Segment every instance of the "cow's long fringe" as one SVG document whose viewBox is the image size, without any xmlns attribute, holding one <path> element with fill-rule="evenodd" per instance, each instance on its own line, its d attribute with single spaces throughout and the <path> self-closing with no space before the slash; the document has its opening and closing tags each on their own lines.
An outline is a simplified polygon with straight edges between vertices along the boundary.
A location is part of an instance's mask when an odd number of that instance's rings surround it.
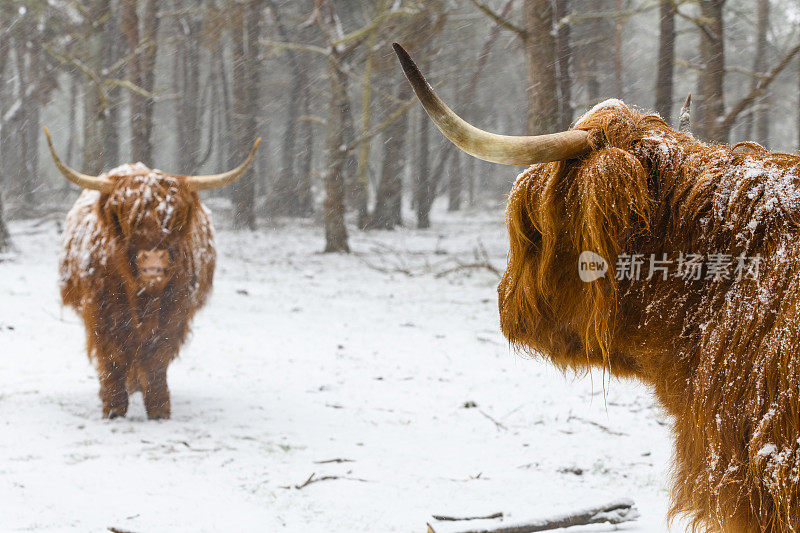
<svg viewBox="0 0 800 533">
<path fill-rule="evenodd" d="M 800 532 L 800 243 L 796 221 L 800 213 L 800 157 L 768 152 L 755 144 L 733 147 L 701 143 L 689 134 L 675 131 L 656 115 L 643 114 L 617 103 L 591 111 L 576 127 L 590 132 L 591 152 L 580 160 L 534 165 L 519 177 L 509 198 L 507 216 L 510 245 L 507 270 L 498 288 L 502 329 L 512 344 L 533 354 L 543 354 L 561 368 L 581 371 L 597 365 L 618 376 L 635 376 L 651 384 L 664 407 L 673 417 L 676 438 L 671 518 L 685 513 L 695 531 L 736 532 Z M 642 254 L 648 266 L 651 256 L 680 264 L 681 254 L 701 254 L 707 262 L 715 253 L 730 257 L 730 275 L 688 280 L 672 270 L 665 281 L 659 271 L 650 280 L 646 265 L 639 280 L 615 279 L 614 270 L 622 254 Z M 607 260 L 610 275 L 588 284 L 579 280 L 577 259 L 582 251 L 593 251 Z M 760 259 L 757 275 L 740 267 L 753 267 Z"/>
</svg>

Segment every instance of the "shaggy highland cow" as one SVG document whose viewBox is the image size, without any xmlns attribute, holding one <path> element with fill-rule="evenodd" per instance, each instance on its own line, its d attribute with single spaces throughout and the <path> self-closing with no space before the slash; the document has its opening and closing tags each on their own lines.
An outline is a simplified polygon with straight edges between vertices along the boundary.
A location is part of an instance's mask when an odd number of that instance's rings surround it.
<svg viewBox="0 0 800 533">
<path fill-rule="evenodd" d="M 533 137 L 501 137 L 474 128 L 459 118 L 437 97 L 402 48 L 395 47 L 404 69 L 430 117 L 450 140 L 475 157 L 500 163 L 533 165 L 518 177 L 508 200 L 507 220 L 510 242 L 507 269 L 498 287 L 501 329 L 513 345 L 532 354 L 542 354 L 560 368 L 584 371 L 597 366 L 616 376 L 635 377 L 649 384 L 672 418 L 675 441 L 671 516 L 688 515 L 694 530 L 733 533 L 766 532 L 800 532 L 800 216 L 800 156 L 770 152 L 753 143 L 735 147 L 707 144 L 669 126 L 657 115 L 640 113 L 613 99 L 586 113 L 570 131 Z M 579 275 L 579 257 L 585 252 L 606 261 L 610 271 L 583 281 Z M 652 261 L 649 269 L 636 262 L 637 258 Z M 639 264 L 641 277 L 628 267 Z"/>
<path fill-rule="evenodd" d="M 142 391 L 148 419 L 170 418 L 170 399 L 167 384 L 167 368 L 186 339 L 193 316 L 204 304 L 211 289 L 215 263 L 215 254 L 210 213 L 200 201 L 197 191 L 224 186 L 241 177 L 253 161 L 258 140 L 245 163 L 227 173 L 208 176 L 173 176 L 138 164 L 121 166 L 96 177 L 82 174 L 68 167 L 58 158 L 48 133 L 45 129 L 51 153 L 57 167 L 67 180 L 85 188 L 66 218 L 60 264 L 62 304 L 73 307 L 83 318 L 87 336 L 87 350 L 98 371 L 103 417 L 112 418 L 126 415 L 129 393 Z"/>
</svg>

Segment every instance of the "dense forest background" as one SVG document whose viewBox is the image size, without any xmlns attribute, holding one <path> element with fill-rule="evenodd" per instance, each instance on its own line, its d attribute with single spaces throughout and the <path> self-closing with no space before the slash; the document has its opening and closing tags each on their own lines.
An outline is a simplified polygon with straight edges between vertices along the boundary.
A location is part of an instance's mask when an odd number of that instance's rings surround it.
<svg viewBox="0 0 800 533">
<path fill-rule="evenodd" d="M 229 210 L 234 228 L 267 227 L 279 217 L 308 217 L 325 228 L 325 251 L 348 251 L 348 232 L 392 228 L 400 224 L 429 227 L 433 202 L 443 202 L 451 210 L 501 201 L 517 172 L 466 157 L 443 140 L 417 104 L 392 51 L 391 42 L 398 41 L 409 50 L 444 99 L 463 117 L 482 128 L 508 134 L 545 133 L 567 128 L 588 107 L 611 96 L 674 121 L 687 94 L 693 93 L 693 133 L 704 140 L 726 142 L 753 139 L 774 150 L 796 151 L 800 142 L 799 2 L 795 0 L 247 0 L 0 0 L 0 249 L 9 242 L 3 219 L 61 213 L 74 199 L 78 190 L 61 177 L 50 161 L 41 127 L 49 126 L 62 159 L 85 173 L 97 174 L 123 163 L 137 161 L 177 174 L 216 173 L 239 164 L 257 136 L 264 137 L 255 166 L 236 185 L 212 193 L 216 205 Z"/>
</svg>

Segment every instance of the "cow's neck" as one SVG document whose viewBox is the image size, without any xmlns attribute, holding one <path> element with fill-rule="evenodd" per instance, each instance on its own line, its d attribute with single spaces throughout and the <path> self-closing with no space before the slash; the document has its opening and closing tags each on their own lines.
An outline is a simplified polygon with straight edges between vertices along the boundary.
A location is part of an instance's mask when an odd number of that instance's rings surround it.
<svg viewBox="0 0 800 533">
<path fill-rule="evenodd" d="M 152 338 L 158 332 L 160 324 L 161 295 L 153 295 L 143 294 L 138 297 L 137 306 L 137 310 L 140 324 L 139 331 L 144 338 Z"/>
</svg>

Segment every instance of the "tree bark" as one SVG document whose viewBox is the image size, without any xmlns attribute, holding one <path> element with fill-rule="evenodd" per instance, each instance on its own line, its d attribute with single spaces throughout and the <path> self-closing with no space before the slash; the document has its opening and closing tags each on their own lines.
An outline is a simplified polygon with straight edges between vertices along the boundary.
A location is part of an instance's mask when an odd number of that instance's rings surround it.
<svg viewBox="0 0 800 533">
<path fill-rule="evenodd" d="M 297 154 L 300 158 L 299 171 L 297 178 L 297 195 L 298 207 L 297 212 L 298 216 L 307 217 L 314 213 L 314 207 L 312 185 L 312 175 L 314 152 L 314 137 L 313 124 L 309 118 L 311 110 L 311 91 L 307 82 L 302 89 L 302 114 L 305 118 L 299 124 L 299 137 L 302 150 Z"/>
<path fill-rule="evenodd" d="M 455 153 L 451 161 L 450 166 L 448 185 L 448 211 L 452 212 L 459 211 L 461 208 L 462 199 L 463 179 L 461 168 L 461 158 L 459 153 Z"/>
<path fill-rule="evenodd" d="M 390 230 L 402 224 L 401 212 L 402 202 L 402 177 L 406 162 L 406 140 L 408 129 L 408 114 L 403 114 L 386 127 L 383 133 L 383 153 L 380 180 L 376 194 L 375 205 L 368 228 L 373 229 L 385 229 Z M 404 101 L 411 96 L 411 89 L 409 83 L 397 83 L 396 96 L 399 101 Z"/>
<path fill-rule="evenodd" d="M 177 94 L 175 115 L 177 123 L 178 136 L 176 145 L 178 166 L 184 174 L 195 174 L 198 170 L 199 153 L 201 149 L 200 126 L 201 119 L 200 92 L 201 85 L 200 66 L 202 19 L 191 9 L 186 13 L 180 15 L 175 19 L 176 38 L 173 79 L 173 85 Z M 176 6 L 193 8 L 197 3 L 184 0 Z M 241 6 L 230 6 L 230 12 L 237 13 Z M 237 19 L 237 28 L 242 28 Z M 236 29 L 233 33 L 236 41 Z"/>
<path fill-rule="evenodd" d="M 420 111 L 419 118 L 418 140 L 419 144 L 417 159 L 416 198 L 417 222 L 418 229 L 426 229 L 430 227 L 430 212 L 435 195 L 435 190 L 432 184 L 431 170 L 429 160 L 429 147 L 430 141 L 429 137 L 430 125 L 430 120 L 426 113 Z"/>
<path fill-rule="evenodd" d="M 261 15 L 262 9 L 260 0 L 251 0 L 246 4 L 237 8 L 240 24 L 233 27 L 234 85 L 234 111 L 236 126 L 236 151 L 238 155 L 237 160 L 241 161 L 245 158 L 257 134 L 257 125 L 254 110 L 258 108 L 259 86 L 259 72 L 258 57 Z M 255 186 L 254 171 L 252 165 L 242 178 L 233 184 L 234 214 L 234 228 L 255 230 Z"/>
<path fill-rule="evenodd" d="M 10 233 L 5 222 L 3 203 L 3 195 L 0 191 L 0 253 L 4 252 L 10 248 L 12 243 L 11 240 Z"/>
<path fill-rule="evenodd" d="M 18 100 L 20 104 L 12 120 L 17 124 L 15 128 L 18 138 L 19 153 L 17 169 L 15 174 L 17 187 L 25 203 L 30 205 L 34 203 L 33 193 L 38 179 L 37 173 L 38 153 L 36 149 L 36 140 L 38 140 L 38 131 L 34 133 L 31 129 L 31 123 L 39 118 L 33 115 L 38 113 L 38 108 L 31 90 L 36 73 L 35 58 L 36 53 L 29 49 L 28 43 L 35 26 L 29 17 L 23 16 L 19 24 L 19 29 L 14 39 L 16 74 L 18 81 Z"/>
<path fill-rule="evenodd" d="M 138 0 L 129 0 L 122 3 L 121 29 L 127 43 L 128 65 L 128 78 L 131 83 L 149 93 L 154 90 L 155 63 L 157 48 L 156 32 L 159 25 L 155 0 L 145 0 L 144 24 L 143 39 L 146 45 L 143 51 L 138 51 L 142 41 L 140 37 L 140 23 L 138 15 Z M 151 136 L 153 129 L 153 99 L 137 92 L 130 92 L 130 119 L 132 159 L 153 166 L 153 145 Z"/>
<path fill-rule="evenodd" d="M 623 80 L 623 34 L 625 18 L 617 16 L 614 21 L 614 72 L 615 92 L 616 98 L 625 99 L 625 94 Z M 622 11 L 624 6 L 623 0 L 616 0 L 615 7 L 618 13 Z"/>
<path fill-rule="evenodd" d="M 553 33 L 553 9 L 551 0 L 525 0 L 524 7 L 526 35 L 525 46 L 526 75 L 529 106 L 527 125 L 528 135 L 557 132 L 559 128 L 559 109 L 558 88 L 556 77 L 555 39 Z"/>
<path fill-rule="evenodd" d="M 330 94 L 328 120 L 326 130 L 326 170 L 325 179 L 326 191 L 324 216 L 326 244 L 324 252 L 349 252 L 348 235 L 344 217 L 345 213 L 345 170 L 347 155 L 345 150 L 346 144 L 346 126 L 350 112 L 347 90 L 347 74 L 338 69 L 336 57 L 331 57 L 329 61 L 328 73 L 330 84 Z"/>
<path fill-rule="evenodd" d="M 723 131 L 720 124 L 725 115 L 724 100 L 725 57 L 724 52 L 724 29 L 723 12 L 725 0 L 708 0 L 700 3 L 701 13 L 705 23 L 700 33 L 700 52 L 703 69 L 700 80 L 702 101 L 698 107 L 702 107 L 702 119 L 701 130 L 703 135 L 710 141 L 723 142 L 727 141 L 727 132 Z"/>
<path fill-rule="evenodd" d="M 301 177 L 295 174 L 295 159 L 298 130 L 303 128 L 299 123 L 305 88 L 308 83 L 306 73 L 296 52 L 288 48 L 286 54 L 292 74 L 292 78 L 288 100 L 287 116 L 281 152 L 280 167 L 272 189 L 272 198 L 269 208 L 270 213 L 281 216 L 303 216 L 305 211 L 301 209 L 300 188 Z M 268 0 L 279 36 L 283 42 L 291 42 L 288 32 L 282 21 L 281 12 L 273 0 Z"/>
<path fill-rule="evenodd" d="M 156 0 L 145 0 L 143 24 L 143 34 L 148 43 L 140 58 L 141 70 L 141 89 L 152 95 L 155 89 L 156 64 L 158 48 L 158 32 L 160 24 Z M 145 99 L 144 107 L 143 146 L 142 157 L 148 161 L 155 161 L 153 153 L 153 139 L 155 102 L 152 96 Z"/>
<path fill-rule="evenodd" d="M 655 110 L 667 123 L 671 123 L 671 116 L 673 103 L 674 77 L 675 26 L 675 6 L 672 0 L 661 0 L 660 7 L 660 22 L 659 43 L 655 91 Z"/>
<path fill-rule="evenodd" d="M 559 130 L 565 130 L 570 128 L 574 113 L 574 107 L 572 101 L 572 74 L 571 69 L 572 57 L 571 34 L 570 24 L 566 19 L 570 11 L 569 0 L 555 0 L 555 21 L 557 28 L 557 46 L 556 50 L 557 56 L 557 78 L 559 90 L 559 107 L 560 125 Z"/>
<path fill-rule="evenodd" d="M 757 53 L 759 64 L 754 66 L 754 71 L 758 73 L 765 73 L 767 62 L 767 33 L 770 21 L 770 0 L 759 0 L 758 5 L 758 13 L 757 32 L 758 36 Z M 769 145 L 770 126 L 769 111 L 769 92 L 761 100 L 760 105 L 755 112 L 756 132 L 756 141 L 765 146 Z"/>
<path fill-rule="evenodd" d="M 369 179 L 369 159 L 371 148 L 371 139 L 367 137 L 360 142 L 357 174 L 355 184 L 355 194 L 358 213 L 358 228 L 363 229 L 367 228 L 369 215 L 368 206 Z M 371 128 L 372 106 L 372 78 L 374 67 L 374 50 L 378 32 L 373 31 L 368 38 L 364 72 L 362 82 L 362 102 L 360 128 L 362 136 L 367 136 Z"/>
<path fill-rule="evenodd" d="M 83 159 L 82 172 L 92 175 L 100 175 L 108 162 L 104 159 L 104 152 L 108 113 L 106 96 L 103 87 L 94 80 L 87 77 L 85 85 L 83 123 Z M 87 33 L 85 40 L 87 66 L 96 73 L 102 72 L 103 68 L 104 50 L 105 41 L 104 36 L 105 25 L 110 14 L 110 0 L 93 0 L 88 7 L 88 11 L 86 19 Z"/>
<path fill-rule="evenodd" d="M 122 90 L 120 86 L 115 85 L 108 88 L 106 92 L 107 110 L 106 132 L 104 146 L 104 159 L 108 166 L 115 166 L 120 163 L 120 129 L 122 98 Z M 103 33 L 104 46 L 103 44 L 104 56 L 103 63 L 105 68 L 112 66 L 122 59 L 125 54 L 125 41 L 119 38 L 119 29 L 121 25 L 120 13 L 116 12 L 106 24 Z M 104 72 L 103 77 L 116 78 L 124 78 L 123 68 L 119 68 L 112 71 Z"/>
</svg>

